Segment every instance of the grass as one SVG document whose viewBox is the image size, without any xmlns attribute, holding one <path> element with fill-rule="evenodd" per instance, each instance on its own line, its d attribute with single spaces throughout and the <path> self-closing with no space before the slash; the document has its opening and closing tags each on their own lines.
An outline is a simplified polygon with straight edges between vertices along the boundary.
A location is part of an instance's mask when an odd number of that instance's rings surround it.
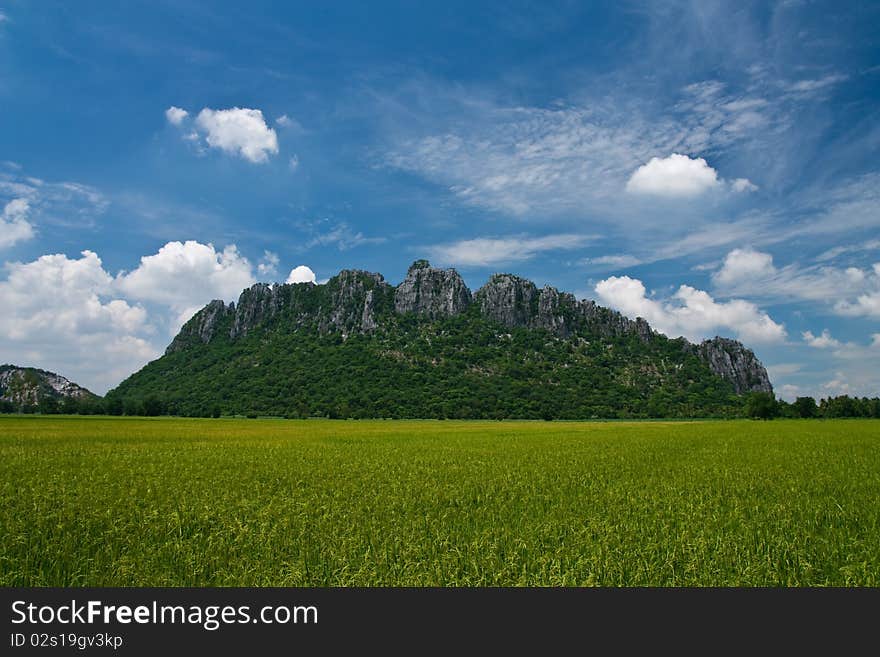
<svg viewBox="0 0 880 657">
<path fill-rule="evenodd" d="M 665 585 L 880 585 L 880 426 L 877 421 L 770 421 L 609 423 L 215 420 L 104 418 L 0 417 L 0 586 L 153 586 Z"/>
</svg>

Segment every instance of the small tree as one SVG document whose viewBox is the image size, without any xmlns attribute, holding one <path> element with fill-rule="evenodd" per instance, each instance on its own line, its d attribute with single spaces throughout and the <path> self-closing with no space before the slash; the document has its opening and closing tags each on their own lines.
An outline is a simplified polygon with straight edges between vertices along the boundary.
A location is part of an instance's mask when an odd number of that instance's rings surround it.
<svg viewBox="0 0 880 657">
<path fill-rule="evenodd" d="M 797 416 L 803 418 L 812 418 L 817 416 L 818 408 L 815 399 L 812 397 L 798 397 L 793 404 Z"/>
<path fill-rule="evenodd" d="M 777 402 L 772 393 L 764 392 L 754 392 L 749 395 L 746 401 L 745 408 L 746 416 L 758 419 L 771 419 L 779 414 L 779 407 Z"/>
</svg>

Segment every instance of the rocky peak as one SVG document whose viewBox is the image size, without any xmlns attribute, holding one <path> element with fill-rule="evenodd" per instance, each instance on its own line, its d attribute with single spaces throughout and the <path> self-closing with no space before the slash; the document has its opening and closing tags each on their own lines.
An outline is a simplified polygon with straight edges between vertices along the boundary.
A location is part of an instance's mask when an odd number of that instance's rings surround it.
<svg viewBox="0 0 880 657">
<path fill-rule="evenodd" d="M 773 390 L 766 370 L 753 352 L 738 341 L 717 336 L 692 347 L 696 354 L 702 358 L 716 374 L 732 383 L 737 394 L 741 394 L 749 392 L 772 392 Z"/>
<path fill-rule="evenodd" d="M 533 327 L 546 329 L 558 337 L 567 338 L 577 330 L 576 319 L 578 302 L 572 294 L 560 292 L 555 288 L 545 285 L 538 294 L 537 313 L 529 324 Z"/>
<path fill-rule="evenodd" d="M 258 283 L 242 291 L 234 315 L 229 335 L 233 339 L 247 334 L 250 329 L 274 317 L 281 308 L 281 296 L 278 289 L 284 287 L 277 284 L 271 285 L 264 283 Z"/>
<path fill-rule="evenodd" d="M 82 399 L 96 397 L 92 392 L 56 373 L 29 367 L 21 367 L 13 365 L 1 365 L 0 370 L 0 401 L 9 402 L 18 406 L 37 406 L 46 398 L 53 398 L 57 399 L 66 398 Z"/>
<path fill-rule="evenodd" d="M 494 274 L 486 284 L 477 291 L 475 298 L 483 315 L 493 320 L 510 327 L 528 327 L 537 311 L 538 303 L 538 292 L 536 286 L 530 281 L 511 274 Z"/>
<path fill-rule="evenodd" d="M 379 326 L 377 314 L 381 311 L 393 290 L 381 274 L 359 270 L 343 270 L 326 284 L 327 298 L 327 306 L 322 309 L 319 327 L 322 332 L 339 331 L 346 335 L 352 332 L 370 332 Z"/>
<path fill-rule="evenodd" d="M 165 352 L 167 354 L 182 350 L 194 342 L 209 343 L 217 333 L 225 320 L 234 314 L 234 304 L 227 305 L 221 300 L 213 300 L 186 322 Z"/>
<path fill-rule="evenodd" d="M 440 269 L 431 267 L 427 260 L 417 260 L 411 265 L 403 282 L 396 288 L 394 296 L 394 307 L 397 314 L 414 313 L 434 318 L 456 315 L 465 311 L 472 301 L 471 294 L 460 275 L 453 269 Z"/>
</svg>

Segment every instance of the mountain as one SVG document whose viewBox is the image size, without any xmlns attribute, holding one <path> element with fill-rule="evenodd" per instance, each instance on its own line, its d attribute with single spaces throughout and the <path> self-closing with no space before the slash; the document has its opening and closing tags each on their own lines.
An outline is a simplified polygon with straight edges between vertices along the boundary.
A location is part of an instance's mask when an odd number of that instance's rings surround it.
<svg viewBox="0 0 880 657">
<path fill-rule="evenodd" d="M 7 412 L 14 411 L 31 411 L 54 412 L 60 410 L 67 412 L 79 412 L 82 406 L 96 402 L 100 398 L 88 390 L 55 373 L 39 369 L 6 364 L 0 366 L 0 410 Z"/>
<path fill-rule="evenodd" d="M 497 274 L 473 294 L 455 270 L 435 268 L 419 259 L 396 288 L 387 283 L 381 274 L 345 269 L 325 284 L 257 284 L 243 291 L 236 305 L 213 300 L 184 325 L 163 355 L 107 394 L 108 403 L 134 408 L 147 402 L 168 412 L 196 415 L 223 413 L 345 417 L 487 417 L 562 418 L 731 415 L 741 413 L 743 392 L 772 391 L 766 371 L 752 352 L 737 341 L 719 337 L 698 344 L 657 334 L 642 318 L 631 320 L 616 312 L 548 286 L 539 289 L 532 282 L 511 274 Z"/>
</svg>

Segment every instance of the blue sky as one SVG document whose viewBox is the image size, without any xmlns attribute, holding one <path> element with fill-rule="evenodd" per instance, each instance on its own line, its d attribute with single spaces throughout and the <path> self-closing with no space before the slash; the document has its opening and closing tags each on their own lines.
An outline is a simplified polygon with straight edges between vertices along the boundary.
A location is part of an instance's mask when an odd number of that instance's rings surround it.
<svg viewBox="0 0 880 657">
<path fill-rule="evenodd" d="M 379 271 L 395 285 L 416 257 L 459 269 L 473 290 L 498 270 L 512 272 L 647 319 L 664 333 L 698 339 L 718 334 L 740 338 L 764 360 L 779 396 L 880 395 L 880 42 L 880 3 L 547 2 L 491 3 L 300 3 L 279 9 L 276 3 L 59 3 L 0 0 L 0 305 L 0 361 L 53 369 L 101 393 L 162 352 L 181 322 L 212 298 L 236 299 L 241 288 L 258 280 L 277 281 L 326 279 L 345 267 Z"/>
</svg>

